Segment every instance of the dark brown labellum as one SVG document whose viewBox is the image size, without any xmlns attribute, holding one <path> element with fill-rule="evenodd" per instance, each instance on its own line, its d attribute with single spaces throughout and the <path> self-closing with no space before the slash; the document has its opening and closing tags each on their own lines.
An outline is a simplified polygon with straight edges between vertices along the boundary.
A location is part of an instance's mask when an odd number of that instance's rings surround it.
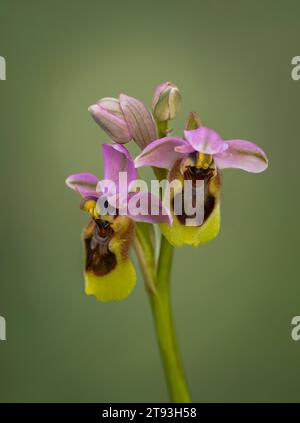
<svg viewBox="0 0 300 423">
<path fill-rule="evenodd" d="M 212 184 L 220 185 L 220 178 L 215 168 L 202 169 L 204 168 L 198 168 L 194 166 L 189 166 L 184 173 L 184 180 L 192 180 L 192 206 L 195 207 L 196 205 L 196 180 L 204 180 L 204 218 L 203 223 L 208 219 L 212 212 L 215 206 L 217 200 L 215 196 L 210 189 Z M 193 216 L 186 216 L 184 209 L 184 187 L 181 195 L 182 199 L 182 214 L 177 216 L 177 218 L 181 224 L 185 225 L 187 219 L 195 218 L 196 214 Z M 173 200 L 173 210 L 175 201 L 175 197 Z"/>
<path fill-rule="evenodd" d="M 115 268 L 117 264 L 116 255 L 109 250 L 109 243 L 113 236 L 114 232 L 109 222 L 101 219 L 97 219 L 90 222 L 89 223 L 84 233 L 84 238 L 86 254 L 86 271 L 91 271 L 98 276 L 104 276 Z"/>
</svg>

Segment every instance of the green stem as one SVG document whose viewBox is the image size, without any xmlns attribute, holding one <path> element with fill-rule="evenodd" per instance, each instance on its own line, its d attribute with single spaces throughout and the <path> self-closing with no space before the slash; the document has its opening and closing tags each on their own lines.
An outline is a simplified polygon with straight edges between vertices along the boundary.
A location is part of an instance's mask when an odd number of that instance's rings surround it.
<svg viewBox="0 0 300 423">
<path fill-rule="evenodd" d="M 177 344 L 171 308 L 170 297 L 170 273 L 173 255 L 173 248 L 169 243 L 164 236 L 162 236 L 157 273 L 156 288 L 157 293 L 149 292 L 154 319 L 157 339 L 159 346 L 170 396 L 172 401 L 186 403 L 191 402 L 191 400 L 186 381 Z"/>
<path fill-rule="evenodd" d="M 147 289 L 152 309 L 154 319 L 156 334 L 171 400 L 180 403 L 189 403 L 191 401 L 177 343 L 171 307 L 170 294 L 170 276 L 173 254 L 173 248 L 162 234 L 157 270 L 155 274 L 155 257 L 153 245 L 149 249 L 150 241 L 144 237 L 147 231 L 142 231 L 141 225 L 137 229 L 137 234 L 138 242 L 135 243 L 135 247 Z M 163 137 L 167 135 L 168 131 L 168 121 L 158 123 L 159 137 Z M 155 174 L 158 180 L 166 178 L 167 172 L 165 169 L 153 168 Z"/>
<path fill-rule="evenodd" d="M 144 280 L 147 291 L 151 292 L 156 293 L 155 280 L 155 272 L 154 261 L 153 263 L 152 258 L 151 256 L 149 261 L 149 257 L 145 254 L 145 250 L 143 250 L 142 244 L 138 236 L 136 236 L 133 240 L 133 246 L 138 260 L 140 265 L 141 270 Z"/>
</svg>

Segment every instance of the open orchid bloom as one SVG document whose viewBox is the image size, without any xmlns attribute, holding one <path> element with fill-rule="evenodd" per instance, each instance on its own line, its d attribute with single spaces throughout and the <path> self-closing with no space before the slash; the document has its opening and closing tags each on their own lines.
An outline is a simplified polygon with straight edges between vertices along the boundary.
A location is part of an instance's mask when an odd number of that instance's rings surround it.
<svg viewBox="0 0 300 423">
<path fill-rule="evenodd" d="M 95 295 L 98 300 L 106 301 L 124 299 L 129 295 L 135 284 L 136 280 L 135 270 L 129 258 L 129 250 L 134 234 L 134 222 L 164 223 L 168 224 L 171 220 L 169 211 L 164 209 L 159 199 L 149 193 L 143 192 L 131 192 L 130 188 L 136 179 L 137 174 L 130 154 L 124 146 L 117 144 L 104 144 L 102 147 L 104 163 L 104 180 L 99 180 L 95 175 L 88 173 L 81 173 L 73 175 L 67 178 L 66 183 L 70 188 L 78 192 L 82 197 L 80 208 L 89 213 L 91 220 L 84 229 L 83 236 L 86 254 L 85 271 L 85 290 L 88 295 Z M 151 207 L 158 210 L 158 214 L 151 215 Z M 121 177 L 125 177 L 125 181 Z"/>
<path fill-rule="evenodd" d="M 205 127 L 198 128 L 184 131 L 184 138 L 166 137 L 156 140 L 149 144 L 135 160 L 135 167 L 150 166 L 169 169 L 169 181 L 176 179 L 182 181 L 191 180 L 193 184 L 198 180 L 204 181 L 204 219 L 201 225 L 194 227 L 186 225 L 186 214 L 175 216 L 172 227 L 161 225 L 162 231 L 170 243 L 174 245 L 191 244 L 195 246 L 211 240 L 217 236 L 220 226 L 220 170 L 226 168 L 236 168 L 255 173 L 264 171 L 269 165 L 264 151 L 253 143 L 249 141 L 238 139 L 224 141 L 214 130 Z M 170 207 L 173 212 L 174 207 L 171 201 Z"/>
</svg>

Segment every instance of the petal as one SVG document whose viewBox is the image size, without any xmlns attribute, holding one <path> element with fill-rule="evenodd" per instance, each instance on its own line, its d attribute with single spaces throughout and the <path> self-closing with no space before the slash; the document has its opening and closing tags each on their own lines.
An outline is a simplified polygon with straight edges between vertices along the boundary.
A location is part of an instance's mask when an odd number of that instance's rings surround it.
<svg viewBox="0 0 300 423">
<path fill-rule="evenodd" d="M 227 145 L 220 137 L 215 131 L 206 127 L 202 127 L 192 130 L 185 130 L 184 133 L 186 139 L 195 150 L 202 153 L 209 154 L 214 154 L 222 152 L 227 148 Z"/>
<path fill-rule="evenodd" d="M 143 103 L 135 98 L 122 94 L 121 93 L 120 97 L 120 105 L 123 112 L 124 116 L 132 137 L 141 148 L 143 148 L 148 144 L 157 138 L 157 129 L 156 124 L 152 115 Z"/>
<path fill-rule="evenodd" d="M 185 130 L 191 130 L 199 128 L 204 126 L 204 125 L 198 114 L 194 112 L 190 112 L 185 123 Z"/>
<path fill-rule="evenodd" d="M 136 158 L 134 162 L 136 167 L 149 166 L 155 166 L 161 168 L 165 168 L 170 170 L 174 164 L 177 160 L 184 157 L 185 153 L 183 153 L 176 151 L 176 148 L 182 148 L 187 146 L 187 142 L 180 138 L 169 137 L 165 137 L 154 141 L 145 148 L 140 155 Z"/>
<path fill-rule="evenodd" d="M 102 148 L 104 164 L 104 175 L 105 179 L 112 180 L 118 187 L 119 177 L 119 173 L 124 171 L 127 175 L 127 186 L 131 182 L 137 178 L 137 172 L 134 165 L 134 162 L 129 152 L 123 145 L 117 144 L 103 144 Z"/>
<path fill-rule="evenodd" d="M 95 195 L 97 196 L 96 188 L 99 180 L 96 176 L 90 173 L 80 173 L 69 176 L 66 180 L 66 185 L 70 188 L 80 193 L 80 195 L 85 196 L 91 196 Z"/>
<path fill-rule="evenodd" d="M 214 158 L 216 164 L 220 169 L 227 168 L 238 168 L 250 172 L 258 173 L 264 171 L 268 165 L 268 161 L 266 155 L 263 150 L 253 143 L 248 141 L 242 140 L 230 140 L 226 141 L 228 148 L 225 152 L 217 154 Z"/>
<path fill-rule="evenodd" d="M 169 81 L 167 81 L 157 86 L 154 92 L 153 98 L 152 101 L 152 109 L 154 109 L 157 103 L 162 92 L 171 84 L 173 84 Z"/>
<path fill-rule="evenodd" d="M 159 85 L 155 91 L 152 103 L 153 114 L 158 122 L 163 122 L 172 119 L 174 119 L 176 115 L 180 108 L 181 102 L 181 96 L 177 86 L 171 82 L 167 82 Z"/>
<path fill-rule="evenodd" d="M 103 99 L 96 104 L 89 107 L 88 109 L 96 123 L 103 129 L 112 140 L 118 143 L 126 143 L 130 141 L 132 137 L 125 119 L 120 109 L 120 113 L 116 110 L 106 110 L 104 106 L 109 102 L 111 107 L 111 103 L 115 108 L 113 101 L 119 104 L 118 100 L 114 99 Z"/>
<path fill-rule="evenodd" d="M 117 217 L 110 226 L 109 236 L 105 237 L 103 232 L 99 238 L 98 228 L 95 222 L 91 221 L 86 227 L 84 231 L 84 240 L 86 251 L 85 289 L 86 295 L 94 295 L 99 301 L 109 301 L 125 299 L 131 292 L 136 282 L 136 275 L 135 270 L 128 256 L 128 252 L 132 239 L 134 226 L 132 221 L 125 217 Z"/>
<path fill-rule="evenodd" d="M 127 215 L 133 220 L 139 222 L 158 223 L 162 223 L 169 224 L 173 221 L 169 210 L 162 205 L 162 203 L 158 197 L 150 193 L 146 192 L 138 192 L 136 193 L 129 194 L 128 199 L 128 206 Z"/>
<path fill-rule="evenodd" d="M 193 147 L 188 143 L 186 143 L 186 144 L 175 147 L 175 151 L 181 153 L 185 154 L 189 154 L 195 151 Z"/>
</svg>

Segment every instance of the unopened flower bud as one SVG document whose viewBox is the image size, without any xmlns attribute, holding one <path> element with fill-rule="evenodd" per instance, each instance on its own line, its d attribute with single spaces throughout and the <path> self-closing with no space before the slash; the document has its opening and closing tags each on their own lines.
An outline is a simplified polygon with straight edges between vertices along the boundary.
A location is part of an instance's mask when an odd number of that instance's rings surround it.
<svg viewBox="0 0 300 423">
<path fill-rule="evenodd" d="M 152 106 L 153 110 L 154 117 L 159 121 L 165 121 L 169 120 L 174 119 L 176 115 L 180 108 L 181 102 L 181 96 L 177 86 L 172 83 L 168 81 L 158 86 L 155 91 L 153 98 Z"/>
<path fill-rule="evenodd" d="M 158 138 L 156 124 L 152 115 L 143 103 L 135 98 L 122 94 L 120 96 L 120 106 L 133 139 L 142 149 L 146 147 L 149 143 Z"/>
<path fill-rule="evenodd" d="M 127 124 L 118 99 L 109 97 L 99 100 L 95 105 L 89 106 L 89 111 L 94 119 L 99 125 L 108 135 L 115 142 L 123 144 L 128 142 L 132 139 L 132 135 Z"/>
<path fill-rule="evenodd" d="M 192 130 L 197 129 L 203 126 L 204 126 L 203 123 L 198 115 L 194 112 L 190 112 L 186 121 L 184 129 L 187 130 Z"/>
</svg>

